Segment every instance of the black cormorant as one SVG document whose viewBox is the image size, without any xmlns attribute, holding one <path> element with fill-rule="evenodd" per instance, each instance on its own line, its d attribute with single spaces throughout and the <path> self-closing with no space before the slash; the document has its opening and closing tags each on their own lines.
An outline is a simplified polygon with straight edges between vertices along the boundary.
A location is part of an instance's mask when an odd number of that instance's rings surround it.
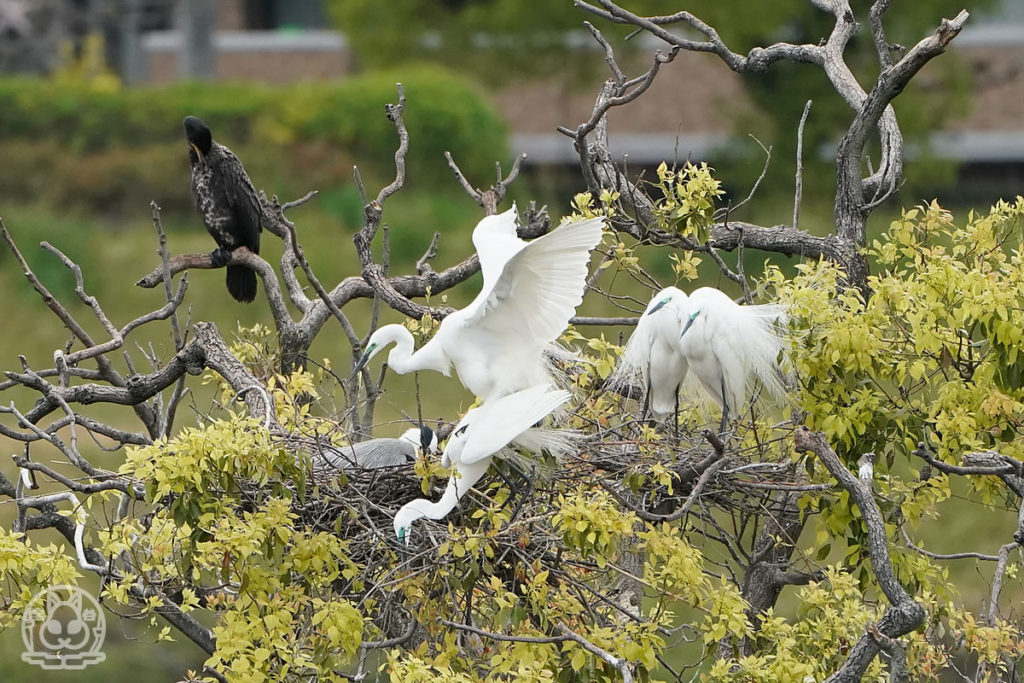
<svg viewBox="0 0 1024 683">
<path fill-rule="evenodd" d="M 215 266 L 222 266 L 230 260 L 232 252 L 241 245 L 258 254 L 261 226 L 261 205 L 255 189 L 238 158 L 227 148 L 213 141 L 209 127 L 196 117 L 188 116 L 184 121 L 185 132 L 190 145 L 191 188 L 196 207 L 208 231 L 218 244 L 218 249 L 210 254 Z M 240 302 L 252 302 L 258 287 L 256 273 L 244 265 L 228 265 L 226 271 L 226 284 L 231 295 Z"/>
</svg>

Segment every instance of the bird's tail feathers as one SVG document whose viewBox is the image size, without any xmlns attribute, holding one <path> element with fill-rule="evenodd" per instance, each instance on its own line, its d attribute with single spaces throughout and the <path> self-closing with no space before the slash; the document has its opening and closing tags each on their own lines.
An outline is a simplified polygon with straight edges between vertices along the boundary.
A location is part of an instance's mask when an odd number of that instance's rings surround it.
<svg viewBox="0 0 1024 683">
<path fill-rule="evenodd" d="M 577 373 L 575 366 L 580 363 L 587 362 L 576 349 L 567 348 L 557 343 L 551 343 L 544 348 L 542 359 L 544 371 L 548 381 L 552 383 L 560 389 L 572 390 L 574 386 L 574 380 Z M 555 411 L 561 413 L 561 407 Z"/>
<path fill-rule="evenodd" d="M 240 265 L 229 265 L 226 269 L 226 282 L 229 293 L 239 302 L 248 303 L 253 301 L 257 292 L 257 277 L 255 272 L 246 266 Z"/>
<path fill-rule="evenodd" d="M 651 359 L 651 349 L 654 341 L 653 336 L 653 324 L 645 314 L 641 319 L 625 345 L 614 370 L 609 376 L 606 384 L 609 389 L 613 391 L 636 387 L 646 390 Z"/>
<path fill-rule="evenodd" d="M 744 306 L 739 309 L 745 312 L 744 328 L 741 332 L 743 338 L 749 346 L 749 368 L 748 377 L 753 376 L 759 380 L 767 392 L 776 398 L 781 398 L 786 395 L 791 367 L 786 350 L 787 343 L 786 328 L 789 318 L 788 313 L 784 307 L 778 304 L 765 304 L 753 306 Z"/>
<path fill-rule="evenodd" d="M 539 454 L 545 452 L 549 453 L 557 462 L 578 450 L 578 442 L 582 435 L 572 430 L 565 430 L 536 427 L 522 433 L 513 440 L 514 444 L 530 452 Z"/>
<path fill-rule="evenodd" d="M 512 448 L 504 448 L 500 455 L 501 459 L 509 462 L 517 469 L 525 474 L 534 473 L 537 479 L 547 480 L 553 477 L 562 461 L 569 455 L 578 452 L 578 441 L 583 435 L 573 430 L 562 430 L 543 428 L 532 428 L 514 439 L 512 444 L 528 452 L 528 456 Z"/>
</svg>

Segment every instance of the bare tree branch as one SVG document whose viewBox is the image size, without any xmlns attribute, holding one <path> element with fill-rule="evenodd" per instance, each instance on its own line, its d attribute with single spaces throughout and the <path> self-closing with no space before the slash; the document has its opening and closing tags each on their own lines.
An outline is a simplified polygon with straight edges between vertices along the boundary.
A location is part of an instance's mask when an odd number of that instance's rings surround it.
<svg viewBox="0 0 1024 683">
<path fill-rule="evenodd" d="M 897 638 L 917 628 L 927 616 L 924 608 L 912 598 L 896 577 L 891 563 L 884 520 L 869 488 L 863 485 L 843 464 L 822 433 L 800 428 L 794 432 L 794 443 L 798 452 L 812 451 L 847 492 L 860 510 L 867 529 L 869 555 L 876 579 L 889 604 L 876 629 L 889 638 Z M 843 666 L 826 680 L 831 683 L 842 683 L 860 681 L 865 671 L 880 649 L 877 641 L 867 633 L 853 646 Z"/>
<path fill-rule="evenodd" d="M 809 113 L 812 102 L 812 100 L 808 100 L 806 103 L 798 125 L 797 136 L 796 166 L 795 179 L 794 205 L 792 226 L 795 230 L 799 227 L 798 220 L 799 212 L 802 196 L 803 156 L 803 145 L 804 129 Z"/>
<path fill-rule="evenodd" d="M 273 406 L 268 405 L 263 394 L 246 390 L 258 383 L 245 366 L 231 354 L 213 323 L 196 323 L 194 339 L 170 359 L 162 369 L 147 375 L 134 375 L 123 385 L 84 384 L 61 388 L 32 373 L 7 372 L 7 377 L 44 394 L 24 418 L 33 424 L 60 407 L 62 403 L 71 404 L 107 403 L 131 406 L 136 406 L 169 386 L 184 374 L 198 375 L 206 368 L 210 368 L 225 378 L 236 392 L 245 392 L 245 400 L 252 415 L 262 417 L 268 413 L 274 414 Z M 277 427 L 276 418 L 272 418 L 272 426 Z"/>
</svg>

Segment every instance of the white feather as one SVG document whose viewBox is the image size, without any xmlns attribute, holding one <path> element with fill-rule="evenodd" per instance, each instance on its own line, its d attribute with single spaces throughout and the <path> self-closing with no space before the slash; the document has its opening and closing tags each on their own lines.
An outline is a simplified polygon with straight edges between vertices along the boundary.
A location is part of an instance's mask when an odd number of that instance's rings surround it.
<svg viewBox="0 0 1024 683">
<path fill-rule="evenodd" d="M 777 304 L 740 306 L 718 289 L 701 287 L 688 296 L 673 286 L 655 294 L 625 348 L 610 382 L 613 388 L 631 386 L 650 391 L 650 405 L 655 419 L 662 419 L 672 414 L 679 389 L 692 387 L 695 379 L 704 395 L 735 417 L 748 395 L 756 378 L 772 396 L 780 397 L 785 394 L 786 376 L 778 358 L 784 355 L 784 340 L 781 329 L 787 321 L 785 310 Z"/>
<path fill-rule="evenodd" d="M 482 220 L 473 234 L 484 276 L 484 286 L 470 305 L 445 317 L 432 339 L 414 354 L 412 335 L 400 325 L 386 325 L 372 335 L 360 365 L 393 341 L 398 346 L 389 354 L 389 365 L 399 375 L 429 368 L 447 374 L 450 367 L 454 367 L 463 386 L 486 402 L 528 387 L 553 382 L 545 354 L 566 327 L 583 297 L 591 250 L 600 242 L 605 219 L 597 218 L 575 223 L 567 223 L 528 243 L 515 236 L 514 210 Z"/>
<path fill-rule="evenodd" d="M 628 341 L 609 381 L 612 389 L 635 388 L 650 393 L 650 407 L 655 418 L 661 420 L 673 414 L 679 389 L 687 376 L 688 366 L 686 358 L 680 353 L 678 339 L 684 324 L 687 295 L 676 287 L 668 287 L 657 293 L 651 300 Z"/>
<path fill-rule="evenodd" d="M 535 434 L 534 425 L 568 400 L 571 394 L 547 384 L 528 388 L 493 400 L 467 412 L 452 432 L 442 457 L 442 462 L 454 470 L 442 498 L 437 503 L 424 499 L 416 499 L 403 506 L 394 517 L 395 534 L 399 539 L 408 541 L 408 529 L 414 521 L 424 516 L 433 519 L 439 519 L 447 515 L 464 495 L 486 472 L 494 456 L 512 443 L 531 450 L 549 446 L 565 450 L 567 442 L 545 433 Z"/>
</svg>

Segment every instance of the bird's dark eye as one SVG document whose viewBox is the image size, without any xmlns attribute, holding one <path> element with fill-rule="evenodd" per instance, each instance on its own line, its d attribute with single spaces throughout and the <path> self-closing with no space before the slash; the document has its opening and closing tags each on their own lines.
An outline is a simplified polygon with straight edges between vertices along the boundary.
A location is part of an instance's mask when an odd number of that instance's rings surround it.
<svg viewBox="0 0 1024 683">
<path fill-rule="evenodd" d="M 454 436 L 459 436 L 464 433 L 467 429 L 469 425 L 465 425 L 455 431 Z"/>
</svg>

